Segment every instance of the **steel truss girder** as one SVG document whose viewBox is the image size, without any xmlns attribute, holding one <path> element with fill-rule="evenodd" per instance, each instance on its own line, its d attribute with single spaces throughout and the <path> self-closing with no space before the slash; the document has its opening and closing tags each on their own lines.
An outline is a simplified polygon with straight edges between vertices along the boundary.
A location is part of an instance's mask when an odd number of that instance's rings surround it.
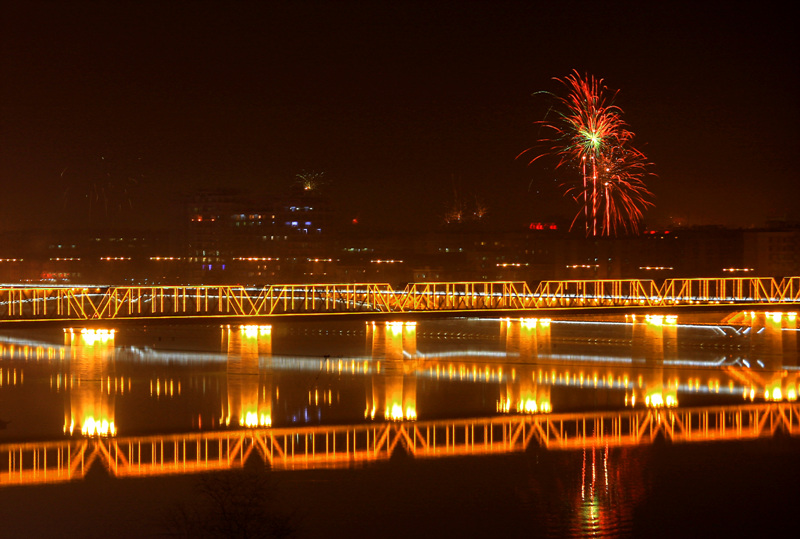
<svg viewBox="0 0 800 539">
<path fill-rule="evenodd" d="M 411 283 L 398 292 L 386 283 L 338 284 L 291 284 L 260 287 L 228 286 L 115 287 L 75 288 L 8 287 L 0 288 L 0 321 L 35 321 L 39 320 L 84 321 L 136 320 L 158 318 L 253 318 L 270 316 L 357 313 L 377 313 L 392 314 L 439 311 L 444 312 L 485 311 L 516 312 L 547 308 L 570 309 L 653 307 L 726 304 L 743 306 L 800 304 L 800 277 L 788 277 L 778 281 L 772 278 L 710 278 L 668 279 L 659 286 L 655 281 L 634 279 L 543 281 L 532 291 L 524 281 Z"/>
</svg>

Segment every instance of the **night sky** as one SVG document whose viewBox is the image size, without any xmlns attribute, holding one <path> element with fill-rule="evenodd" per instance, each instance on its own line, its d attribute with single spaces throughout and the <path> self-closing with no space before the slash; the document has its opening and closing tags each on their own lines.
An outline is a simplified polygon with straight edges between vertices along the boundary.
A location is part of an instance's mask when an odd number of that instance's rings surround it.
<svg viewBox="0 0 800 539">
<path fill-rule="evenodd" d="M 514 227 L 574 212 L 558 189 L 570 171 L 554 171 L 545 163 L 530 167 L 514 157 L 535 141 L 546 104 L 534 91 L 559 89 L 552 79 L 576 70 L 603 78 L 610 88 L 620 90 L 616 100 L 658 176 L 648 181 L 658 206 L 645 215 L 648 227 L 709 224 L 758 227 L 768 219 L 800 219 L 798 179 L 799 70 L 795 16 L 772 3 L 705 3 L 527 2 L 188 2 L 4 3 L 0 9 L 0 174 L 5 192 L 0 199 L 0 231 L 81 225 L 101 204 L 120 226 L 168 226 L 183 196 L 197 188 L 229 187 L 281 193 L 300 171 L 325 171 L 329 192 L 346 217 L 357 217 L 364 227 L 417 228 L 439 225 L 453 192 L 483 200 L 493 221 Z M 106 192 L 105 198 L 87 210 L 87 193 Z"/>
</svg>

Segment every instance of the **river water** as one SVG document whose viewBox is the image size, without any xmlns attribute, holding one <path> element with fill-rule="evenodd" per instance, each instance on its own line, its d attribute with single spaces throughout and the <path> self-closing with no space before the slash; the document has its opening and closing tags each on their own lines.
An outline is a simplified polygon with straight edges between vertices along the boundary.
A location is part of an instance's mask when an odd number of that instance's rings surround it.
<svg viewBox="0 0 800 539">
<path fill-rule="evenodd" d="M 796 526 L 800 441 L 788 432 L 797 425 L 798 319 L 793 313 L 741 313 L 678 316 L 612 316 L 575 319 L 425 319 L 394 322 L 349 319 L 301 321 L 280 319 L 267 326 L 213 325 L 143 326 L 95 329 L 9 329 L 0 332 L 0 508 L 4 537 L 63 536 L 70 537 L 195 535 L 229 525 L 219 507 L 238 507 L 232 520 L 262 532 L 286 530 L 299 537 L 674 536 L 759 534 Z M 659 421 L 683 410 L 694 410 L 702 428 L 682 439 Z M 585 434 L 601 415 L 617 428 L 643 421 L 635 435 L 604 438 Z M 746 417 L 764 418 L 761 428 L 742 428 L 737 419 L 713 422 L 720 409 L 732 414 L 742 408 Z M 561 438 L 550 432 L 565 425 Z"/>
</svg>

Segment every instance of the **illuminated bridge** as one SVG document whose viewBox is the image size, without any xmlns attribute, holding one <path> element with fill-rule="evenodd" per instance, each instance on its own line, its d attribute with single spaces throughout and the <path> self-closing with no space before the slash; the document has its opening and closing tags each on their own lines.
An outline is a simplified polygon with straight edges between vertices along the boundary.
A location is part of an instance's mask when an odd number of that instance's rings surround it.
<svg viewBox="0 0 800 539">
<path fill-rule="evenodd" d="M 471 455 L 487 455 L 522 452 L 533 445 L 549 450 L 569 450 L 647 445 L 660 436 L 673 443 L 734 441 L 773 437 L 779 432 L 791 436 L 800 436 L 800 403 L 768 403 L 736 406 L 701 408 L 659 408 L 578 414 L 517 415 L 475 419 L 370 423 L 348 426 L 323 426 L 292 428 L 264 428 L 134 437 L 99 437 L 0 445 L 0 487 L 6 486 L 63 482 L 83 478 L 93 466 L 100 465 L 115 477 L 138 477 L 207 472 L 239 468 L 254 454 L 274 470 L 285 470 L 356 466 L 391 458 L 395 452 L 402 451 L 414 458 L 438 458 Z"/>
<path fill-rule="evenodd" d="M 525 281 L 413 283 L 398 291 L 385 283 L 353 284 L 287 284 L 258 287 L 234 286 L 186 286 L 154 287 L 129 286 L 85 287 L 0 287 L 0 322 L 67 321 L 107 321 L 114 320 L 246 318 L 293 315 L 444 313 L 518 312 L 544 310 L 583 310 L 617 308 L 655 308 L 693 306 L 775 307 L 800 304 L 800 277 L 789 277 L 779 280 L 768 278 L 703 278 L 669 279 L 660 284 L 652 280 L 596 280 L 542 281 L 533 290 Z"/>
</svg>

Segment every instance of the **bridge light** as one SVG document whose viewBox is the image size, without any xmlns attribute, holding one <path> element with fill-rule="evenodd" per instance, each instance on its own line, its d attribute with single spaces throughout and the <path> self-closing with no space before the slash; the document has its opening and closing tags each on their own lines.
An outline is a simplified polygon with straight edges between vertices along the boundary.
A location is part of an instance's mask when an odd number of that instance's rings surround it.
<svg viewBox="0 0 800 539">
<path fill-rule="evenodd" d="M 251 428 L 257 426 L 258 422 L 257 415 L 255 412 L 247 412 L 244 417 L 240 417 L 240 426 L 251 427 Z"/>
<path fill-rule="evenodd" d="M 528 400 L 521 401 L 518 407 L 518 411 L 525 413 L 532 414 L 537 412 L 537 404 L 535 400 L 531 399 L 526 399 Z"/>
<path fill-rule="evenodd" d="M 663 394 L 659 392 L 655 392 L 646 396 L 645 402 L 646 406 L 656 408 L 663 407 L 665 404 L 665 402 Z M 668 396 L 667 402 L 667 406 L 670 406 L 670 401 Z M 671 405 L 674 406 L 674 404 Z"/>
<path fill-rule="evenodd" d="M 85 418 L 85 420 L 81 428 L 81 432 L 84 436 L 88 436 L 92 437 L 99 436 L 107 437 L 116 435 L 116 429 L 113 421 L 110 422 L 106 419 L 100 420 L 96 420 L 92 417 Z M 70 432 L 72 432 L 72 424 L 70 427 Z"/>
<path fill-rule="evenodd" d="M 114 339 L 115 331 L 114 329 L 98 329 L 82 328 L 80 332 L 82 340 L 88 345 L 93 345 L 98 342 L 104 343 Z M 70 332 L 71 336 L 73 333 L 71 330 Z"/>
<path fill-rule="evenodd" d="M 391 408 L 386 410 L 386 418 L 395 421 L 399 421 L 403 419 L 403 413 L 402 406 L 398 403 L 394 403 Z"/>
<path fill-rule="evenodd" d="M 496 402 L 496 411 L 500 413 L 508 413 L 510 407 L 510 403 L 507 399 L 503 398 L 502 398 Z"/>
<path fill-rule="evenodd" d="M 540 412 L 545 413 L 549 413 L 552 411 L 551 404 L 549 401 L 544 401 L 540 403 L 539 408 Z"/>
<path fill-rule="evenodd" d="M 399 321 L 394 321 L 390 322 L 386 322 L 384 326 L 391 329 L 392 333 L 397 334 L 401 332 L 403 326 L 403 322 Z"/>
<path fill-rule="evenodd" d="M 522 327 L 528 329 L 536 326 L 537 322 L 537 318 L 525 318 L 520 320 Z"/>
</svg>

